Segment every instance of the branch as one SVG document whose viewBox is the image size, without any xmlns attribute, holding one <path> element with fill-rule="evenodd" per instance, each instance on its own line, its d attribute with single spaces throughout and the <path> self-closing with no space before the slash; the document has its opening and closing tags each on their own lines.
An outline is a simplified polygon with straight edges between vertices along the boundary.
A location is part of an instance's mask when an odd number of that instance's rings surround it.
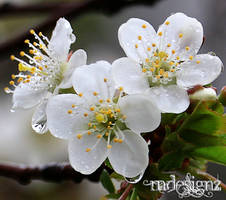
<svg viewBox="0 0 226 200">
<path fill-rule="evenodd" d="M 18 181 L 19 183 L 24 185 L 28 184 L 32 182 L 32 180 L 43 180 L 41 181 L 60 183 L 60 182 L 68 180 L 72 181 L 76 183 L 80 183 L 85 178 L 89 180 L 94 182 L 98 182 L 102 171 L 104 168 L 108 171 L 111 172 L 111 170 L 104 165 L 103 165 L 96 171 L 93 174 L 89 175 L 84 175 L 74 170 L 69 163 L 63 163 L 59 164 L 53 163 L 54 164 L 50 164 L 43 166 L 35 167 L 31 167 L 13 164 L 0 164 L 0 176 Z"/>
<path fill-rule="evenodd" d="M 128 186 L 122 194 L 119 199 L 120 200 L 126 200 L 126 199 L 128 196 L 133 187 L 132 183 L 131 185 L 130 183 Z"/>
</svg>

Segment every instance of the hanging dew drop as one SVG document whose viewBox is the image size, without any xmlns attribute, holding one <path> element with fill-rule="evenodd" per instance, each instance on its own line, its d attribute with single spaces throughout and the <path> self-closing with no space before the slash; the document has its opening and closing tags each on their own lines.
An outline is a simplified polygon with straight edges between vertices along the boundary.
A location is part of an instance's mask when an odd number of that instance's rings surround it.
<svg viewBox="0 0 226 200">
<path fill-rule="evenodd" d="M 130 183 L 133 184 L 135 184 L 139 182 L 142 178 L 144 174 L 144 172 L 140 173 L 138 176 L 131 178 L 125 177 L 125 180 Z"/>
<path fill-rule="evenodd" d="M 16 111 L 13 109 L 14 108 L 10 109 L 10 112 L 14 113 Z"/>
<path fill-rule="evenodd" d="M 70 34 L 69 37 L 72 43 L 75 42 L 76 38 L 74 34 Z"/>
</svg>

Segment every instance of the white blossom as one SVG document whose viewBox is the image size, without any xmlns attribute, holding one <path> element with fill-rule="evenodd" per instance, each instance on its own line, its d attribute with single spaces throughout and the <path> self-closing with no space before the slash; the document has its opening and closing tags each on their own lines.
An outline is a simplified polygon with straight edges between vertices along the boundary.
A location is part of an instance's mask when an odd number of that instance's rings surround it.
<svg viewBox="0 0 226 200">
<path fill-rule="evenodd" d="M 209 84 L 218 77 L 222 69 L 222 62 L 218 57 L 208 54 L 202 54 L 196 55 L 201 46 L 203 41 L 203 28 L 200 22 L 193 18 L 189 17 L 182 13 L 177 13 L 167 18 L 165 22 L 161 25 L 156 33 L 153 27 L 147 22 L 141 19 L 133 18 L 120 26 L 118 33 L 119 41 L 128 58 L 120 58 L 113 63 L 113 77 L 117 84 L 124 87 L 125 92 L 129 94 L 148 93 L 150 97 L 156 104 L 162 112 L 175 113 L 179 113 L 185 111 L 189 105 L 189 98 L 185 90 L 198 84 L 203 85 Z"/>
<path fill-rule="evenodd" d="M 148 151 L 148 145 L 145 140 L 141 137 L 140 133 L 152 131 L 159 126 L 161 117 L 160 112 L 156 106 L 152 103 L 146 95 L 142 94 L 127 95 L 123 97 L 123 88 L 119 88 L 116 93 L 120 93 L 115 96 L 115 86 L 111 76 L 111 65 L 105 61 L 100 61 L 94 64 L 78 67 L 75 71 L 72 78 L 73 87 L 77 94 L 62 94 L 51 97 L 47 106 L 47 111 L 48 127 L 53 135 L 60 138 L 69 140 L 69 159 L 72 166 L 75 170 L 85 174 L 89 174 L 93 172 L 108 158 L 114 170 L 118 173 L 126 177 L 135 177 L 145 170 L 149 162 Z"/>
</svg>

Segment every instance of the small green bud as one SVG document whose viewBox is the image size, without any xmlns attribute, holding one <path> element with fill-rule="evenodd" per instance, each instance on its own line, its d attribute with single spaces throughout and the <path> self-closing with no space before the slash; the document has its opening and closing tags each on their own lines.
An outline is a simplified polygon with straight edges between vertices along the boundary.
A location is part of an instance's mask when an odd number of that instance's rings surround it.
<svg viewBox="0 0 226 200">
<path fill-rule="evenodd" d="M 217 98 L 216 91 L 212 88 L 205 88 L 203 87 L 191 94 L 189 96 L 191 100 L 196 100 L 207 101 L 211 100 L 215 101 Z"/>
</svg>

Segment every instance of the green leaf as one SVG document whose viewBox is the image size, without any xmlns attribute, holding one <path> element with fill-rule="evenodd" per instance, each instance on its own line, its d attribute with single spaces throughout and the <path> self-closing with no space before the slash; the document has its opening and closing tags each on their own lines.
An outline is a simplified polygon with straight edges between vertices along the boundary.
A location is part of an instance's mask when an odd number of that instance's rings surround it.
<svg viewBox="0 0 226 200">
<path fill-rule="evenodd" d="M 124 180 L 124 177 L 121 175 L 115 172 L 113 172 L 110 176 L 110 177 L 115 179 L 119 181 Z"/>
<path fill-rule="evenodd" d="M 130 198 L 130 200 L 137 200 L 137 192 L 136 188 L 134 188 L 132 194 Z"/>
<path fill-rule="evenodd" d="M 103 186 L 109 193 L 113 193 L 115 192 L 115 188 L 113 183 L 107 171 L 105 170 L 103 170 L 101 176 L 100 175 L 100 180 Z"/>
<path fill-rule="evenodd" d="M 120 194 L 111 193 L 105 196 L 105 197 L 109 199 L 117 199 L 122 195 Z"/>
<path fill-rule="evenodd" d="M 191 155 L 204 158 L 210 161 L 212 161 L 220 163 L 226 165 L 226 146 L 213 146 L 209 147 L 203 147 L 194 149 L 192 152 L 190 152 Z"/>
<path fill-rule="evenodd" d="M 177 151 L 175 152 L 171 152 L 166 154 L 160 159 L 159 164 L 159 169 L 162 171 L 168 171 L 181 168 L 183 162 L 186 156 L 185 155 L 182 151 Z"/>
</svg>

